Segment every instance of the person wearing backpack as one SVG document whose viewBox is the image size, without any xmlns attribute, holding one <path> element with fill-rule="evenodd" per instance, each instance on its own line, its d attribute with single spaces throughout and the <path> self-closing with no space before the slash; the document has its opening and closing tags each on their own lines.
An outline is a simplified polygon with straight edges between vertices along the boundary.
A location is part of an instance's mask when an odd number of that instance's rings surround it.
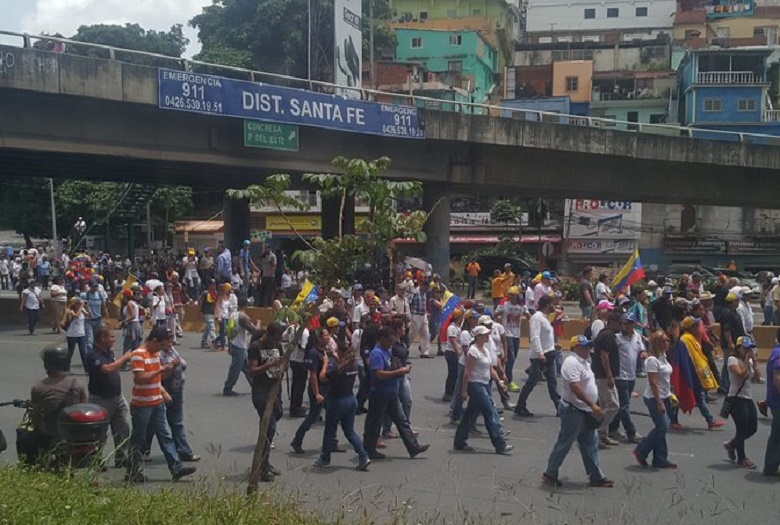
<svg viewBox="0 0 780 525">
<path fill-rule="evenodd" d="M 241 295 L 237 300 L 238 310 L 230 315 L 226 330 L 229 341 L 229 352 L 231 356 L 231 361 L 222 394 L 229 397 L 234 397 L 238 395 L 233 389 L 242 371 L 243 371 L 251 386 L 252 379 L 249 373 L 247 358 L 249 345 L 252 339 L 262 333 L 260 321 L 255 325 L 245 312 L 248 303 L 245 295 Z"/>
</svg>

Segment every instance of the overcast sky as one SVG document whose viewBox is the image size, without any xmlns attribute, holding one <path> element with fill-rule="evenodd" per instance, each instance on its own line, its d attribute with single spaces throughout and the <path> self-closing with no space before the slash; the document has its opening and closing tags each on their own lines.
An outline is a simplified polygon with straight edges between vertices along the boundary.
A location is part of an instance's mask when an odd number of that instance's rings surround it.
<svg viewBox="0 0 780 525">
<path fill-rule="evenodd" d="M 211 0 L 0 0 L 0 30 L 37 34 L 42 32 L 53 33 L 60 33 L 66 36 L 72 35 L 80 25 L 102 23 L 137 23 L 146 29 L 166 30 L 176 23 L 182 23 L 187 37 L 191 40 L 188 56 L 200 49 L 195 31 L 187 27 L 187 22 L 195 15 L 200 13 L 203 6 L 211 4 Z"/>
</svg>

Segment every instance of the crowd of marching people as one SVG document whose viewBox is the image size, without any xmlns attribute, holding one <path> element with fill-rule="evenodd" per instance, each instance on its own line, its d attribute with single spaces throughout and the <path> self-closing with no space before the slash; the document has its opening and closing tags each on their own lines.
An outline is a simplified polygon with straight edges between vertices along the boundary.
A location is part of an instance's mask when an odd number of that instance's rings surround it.
<svg viewBox="0 0 780 525">
<path fill-rule="evenodd" d="M 53 282 L 51 303 L 63 301 L 54 329 L 65 332 L 67 346 L 62 373 L 69 370 L 76 347 L 89 377 L 88 398 L 110 410 L 117 465 L 127 469 L 128 481 L 144 481 L 143 463 L 155 434 L 175 480 L 195 471 L 185 463 L 197 461 L 184 429 L 184 387 L 187 363 L 176 347 L 181 334 L 183 305 L 198 304 L 204 326 L 201 347 L 228 351 L 231 358 L 222 392 L 225 397 L 237 396 L 233 388 L 243 375 L 248 381 L 259 418 L 271 411 L 261 479 L 269 482 L 282 473 L 271 464 L 271 449 L 276 446 L 276 422 L 284 415 L 280 378 L 288 373 L 287 415 L 302 419 L 289 445 L 294 454 L 304 454 L 307 434 L 324 413 L 325 426 L 315 467 L 329 467 L 333 454 L 347 451 L 336 435 L 339 427 L 358 457 L 357 469 L 366 470 L 372 461 L 382 460 L 389 440 L 399 437 L 412 459 L 428 450 L 413 426 L 412 353 L 426 360 L 442 355 L 446 371 L 442 399 L 449 407 L 455 451 L 474 452 L 468 438 L 478 432 L 480 415 L 495 454 L 508 455 L 514 450 L 504 417 L 533 418 L 528 402 L 538 384 L 545 382 L 551 413 L 560 419 L 560 430 L 541 481 L 560 487 L 559 469 L 576 440 L 592 487 L 614 486 L 600 466 L 599 455 L 624 443 L 632 443 L 634 460 L 643 467 L 678 468 L 669 458 L 666 433 L 684 428 L 681 416 L 697 409 L 711 431 L 733 420 L 736 434 L 723 444 L 726 456 L 738 466 L 752 470 L 757 465 L 747 456 L 746 441 L 756 432 L 758 413 L 775 415 L 763 465 L 764 474 L 777 477 L 780 454 L 780 345 L 773 352 L 764 374 L 758 367 L 751 302 L 754 291 L 733 279 L 721 278 L 710 293 L 696 273 L 681 283 L 648 281 L 645 286 L 610 286 L 609 279 L 586 268 L 579 277 L 580 309 L 588 328 L 563 342 L 565 316 L 560 285 L 550 272 L 516 275 L 510 264 L 491 278 L 492 303 L 459 299 L 436 275 L 410 269 L 398 274 L 394 290 L 364 288 L 360 282 L 320 290 L 304 279 L 296 287 L 289 276 L 277 290 L 277 257 L 267 246 L 257 258 L 246 241 L 236 258 L 221 244 L 215 256 L 190 250 L 174 263 L 163 261 L 164 271 L 148 266 L 138 272 L 106 273 L 99 257 L 75 256 Z M 27 310 L 33 334 L 34 295 L 40 304 L 40 279 L 30 279 L 20 293 L 20 309 Z M 114 334 L 106 325 L 109 304 L 116 303 L 124 336 L 120 357 L 113 354 Z M 273 309 L 274 322 L 263 327 L 246 312 L 252 296 Z M 645 436 L 632 417 L 632 405 L 644 404 L 653 422 Z M 516 364 L 523 336 L 529 340 L 529 361 L 523 386 Z M 133 395 L 128 407 L 121 393 L 120 369 L 132 369 Z M 755 383 L 767 383 L 765 399 L 755 399 Z M 365 415 L 361 436 L 355 428 L 357 416 Z M 714 416 L 708 406 L 716 401 L 723 405 Z M 314 312 L 301 319 L 301 304 Z M 637 389 L 637 378 L 646 378 L 644 389 Z M 283 357 L 290 346 L 289 364 Z"/>
</svg>

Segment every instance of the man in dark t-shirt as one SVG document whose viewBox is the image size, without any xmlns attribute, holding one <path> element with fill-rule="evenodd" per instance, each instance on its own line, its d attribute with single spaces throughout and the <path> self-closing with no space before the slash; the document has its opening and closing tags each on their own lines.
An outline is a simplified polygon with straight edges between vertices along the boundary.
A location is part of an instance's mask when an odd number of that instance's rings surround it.
<svg viewBox="0 0 780 525">
<path fill-rule="evenodd" d="M 111 433 L 114 439 L 115 453 L 115 467 L 120 468 L 126 468 L 127 464 L 130 430 L 130 414 L 129 407 L 122 393 L 121 384 L 120 368 L 130 361 L 133 352 L 126 352 L 117 360 L 112 349 L 116 339 L 113 329 L 101 325 L 95 333 L 95 345 L 86 362 L 86 371 L 89 376 L 88 392 L 90 402 L 101 406 L 108 411 Z M 108 436 L 103 435 L 103 447 Z"/>
<path fill-rule="evenodd" d="M 608 426 L 619 410 L 619 399 L 614 379 L 619 376 L 620 366 L 619 352 L 616 337 L 621 327 L 621 315 L 613 312 L 607 319 L 607 326 L 600 331 L 593 343 L 594 353 L 591 367 L 595 376 L 599 399 L 599 404 L 604 411 L 605 417 L 598 430 L 600 442 L 598 447 L 602 448 L 618 445 L 618 441 L 607 435 Z"/>
<path fill-rule="evenodd" d="M 594 291 L 592 283 L 592 268 L 588 266 L 582 270 L 582 277 L 579 283 L 579 306 L 581 310 L 583 318 L 587 320 L 592 320 L 593 312 L 596 305 L 594 298 Z"/>
<path fill-rule="evenodd" d="M 662 292 L 662 296 L 656 300 L 651 305 L 651 310 L 656 328 L 667 331 L 671 323 L 673 316 L 673 311 L 674 307 L 672 300 L 673 291 L 671 287 L 665 287 Z"/>
<path fill-rule="evenodd" d="M 719 391 L 728 392 L 730 384 L 730 379 L 727 365 L 729 353 L 734 350 L 737 338 L 746 335 L 745 329 L 741 318 L 736 311 L 740 301 L 737 295 L 733 293 L 728 293 L 726 297 L 726 305 L 721 312 L 720 318 L 721 330 L 721 344 L 724 355 L 724 361 L 720 377 L 720 382 Z"/>
</svg>

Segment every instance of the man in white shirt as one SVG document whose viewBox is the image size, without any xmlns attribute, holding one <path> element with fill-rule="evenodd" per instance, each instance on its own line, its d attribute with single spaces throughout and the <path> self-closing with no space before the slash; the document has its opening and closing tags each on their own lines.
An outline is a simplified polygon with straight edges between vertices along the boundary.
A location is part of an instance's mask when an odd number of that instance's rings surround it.
<svg viewBox="0 0 780 525">
<path fill-rule="evenodd" d="M 363 296 L 363 286 L 358 283 L 353 286 L 353 296 L 351 302 L 353 307 L 352 312 L 352 325 L 355 330 L 359 328 L 362 317 L 369 313 L 369 308 Z"/>
<path fill-rule="evenodd" d="M 19 310 L 26 312 L 28 324 L 28 330 L 30 335 L 35 335 L 35 329 L 40 317 L 40 311 L 44 306 L 40 296 L 41 290 L 35 284 L 35 280 L 30 280 L 27 287 L 23 290 L 21 294 Z"/>
<path fill-rule="evenodd" d="M 596 313 L 596 317 L 591 324 L 591 331 L 590 338 L 592 341 L 596 339 L 601 330 L 606 327 L 606 321 L 610 313 L 614 310 L 614 306 L 611 302 L 604 300 L 598 302 Z"/>
<path fill-rule="evenodd" d="M 598 404 L 598 392 L 594 375 L 589 361 L 591 341 L 583 336 L 574 336 L 571 341 L 572 352 L 564 362 L 561 372 L 563 382 L 561 408 L 561 428 L 556 442 L 551 452 L 547 467 L 542 475 L 542 482 L 556 487 L 562 486 L 559 477 L 559 469 L 575 441 L 578 442 L 585 469 L 590 478 L 590 485 L 594 487 L 609 488 L 614 486 L 614 482 L 606 478 L 599 464 L 597 432 L 593 427 L 606 416 Z M 588 425 L 588 420 L 595 424 Z"/>
<path fill-rule="evenodd" d="M 748 287 L 743 287 L 739 290 L 741 291 L 741 296 L 738 294 L 740 298 L 739 304 L 736 311 L 742 321 L 746 334 L 751 336 L 753 335 L 754 321 L 754 314 L 750 305 L 749 302 L 752 296 L 752 290 Z"/>
<path fill-rule="evenodd" d="M 411 312 L 409 300 L 406 296 L 407 288 L 403 283 L 396 285 L 396 294 L 389 301 L 391 312 L 394 315 L 403 317 L 406 325 L 404 337 L 404 341 L 407 347 L 411 346 L 411 341 L 409 341 L 409 330 L 411 319 Z"/>
<path fill-rule="evenodd" d="M 521 321 L 523 316 L 527 315 L 528 311 L 525 305 L 520 302 L 520 289 L 516 286 L 512 286 L 508 291 L 508 300 L 496 309 L 496 314 L 500 317 L 505 328 L 508 347 L 507 355 L 505 361 L 505 371 L 508 390 L 512 392 L 519 392 L 520 388 L 513 380 L 513 370 L 515 361 L 519 350 L 521 335 Z"/>
<path fill-rule="evenodd" d="M 541 275 L 541 281 L 535 285 L 534 290 L 534 306 L 533 304 L 534 309 L 538 309 L 538 302 L 541 297 L 546 296 L 550 294 L 551 280 L 551 275 L 549 271 L 544 271 Z"/>
<path fill-rule="evenodd" d="M 547 295 L 540 298 L 538 302 L 538 308 L 531 318 L 529 325 L 530 339 L 530 365 L 529 377 L 522 389 L 515 410 L 515 414 L 526 417 L 532 417 L 533 413 L 528 410 L 526 405 L 528 397 L 536 385 L 541 379 L 543 373 L 546 379 L 549 395 L 554 405 L 557 416 L 559 408 L 560 396 L 557 390 L 557 383 L 555 361 L 555 350 L 560 348 L 555 342 L 553 329 L 548 316 L 554 312 L 553 298 Z"/>
<path fill-rule="evenodd" d="M 620 333 L 616 334 L 616 339 L 619 355 L 619 374 L 615 381 L 619 399 L 619 410 L 616 416 L 609 424 L 608 431 L 608 436 L 616 440 L 624 437 L 619 432 L 620 423 L 623 424 L 628 442 L 637 444 L 641 442 L 642 436 L 637 433 L 629 412 L 631 397 L 636 381 L 636 365 L 639 357 L 644 355 L 644 345 L 641 337 L 635 330 L 637 320 L 633 313 L 623 314 Z"/>
</svg>

